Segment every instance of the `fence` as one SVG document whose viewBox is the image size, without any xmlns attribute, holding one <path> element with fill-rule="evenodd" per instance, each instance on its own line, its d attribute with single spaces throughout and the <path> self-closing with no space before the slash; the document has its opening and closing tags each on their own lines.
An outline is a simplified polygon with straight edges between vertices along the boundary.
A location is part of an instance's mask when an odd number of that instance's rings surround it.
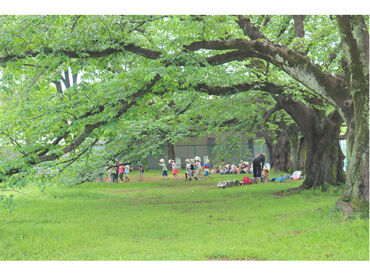
<svg viewBox="0 0 370 275">
<path fill-rule="evenodd" d="M 217 157 L 217 149 L 216 144 L 193 144 L 189 145 L 175 145 L 175 151 L 176 161 L 177 167 L 185 168 L 185 159 L 192 159 L 196 156 L 200 156 L 203 162 L 207 159 L 210 159 L 212 165 L 216 165 L 215 161 Z M 266 144 L 260 140 L 255 140 L 254 142 L 250 143 L 241 144 L 241 149 L 234 153 L 228 158 L 223 159 L 226 162 L 237 163 L 241 160 L 252 162 L 254 158 L 256 153 L 261 153 L 265 152 L 267 155 L 267 162 L 269 162 L 269 154 L 268 149 Z M 158 155 L 151 155 L 147 160 L 148 169 L 160 169 L 158 164 L 160 158 L 168 159 L 167 146 L 162 146 L 162 154 Z"/>
</svg>

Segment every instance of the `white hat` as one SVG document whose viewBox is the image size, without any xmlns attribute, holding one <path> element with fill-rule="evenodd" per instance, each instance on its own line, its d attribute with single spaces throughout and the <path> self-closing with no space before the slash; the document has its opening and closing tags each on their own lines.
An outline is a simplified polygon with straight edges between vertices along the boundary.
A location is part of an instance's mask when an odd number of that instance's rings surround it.
<svg viewBox="0 0 370 275">
<path fill-rule="evenodd" d="M 165 162 L 164 159 L 160 159 L 160 162 Z"/>
<path fill-rule="evenodd" d="M 190 160 L 188 159 L 186 159 L 185 162 L 190 162 Z"/>
<path fill-rule="evenodd" d="M 194 159 L 191 159 L 191 162 L 194 162 Z"/>
<path fill-rule="evenodd" d="M 170 158 L 168 162 L 170 165 L 172 162 L 172 160 Z"/>
</svg>

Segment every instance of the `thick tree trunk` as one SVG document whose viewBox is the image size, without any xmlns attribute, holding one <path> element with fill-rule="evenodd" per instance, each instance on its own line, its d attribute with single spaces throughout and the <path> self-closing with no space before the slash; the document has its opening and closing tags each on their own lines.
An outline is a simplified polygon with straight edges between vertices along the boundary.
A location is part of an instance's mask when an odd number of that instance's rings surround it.
<svg viewBox="0 0 370 275">
<path fill-rule="evenodd" d="M 352 96 L 353 106 L 353 116 L 346 117 L 346 123 L 348 128 L 347 147 L 347 158 L 348 162 L 347 171 L 347 178 L 344 192 L 342 198 L 337 202 L 337 206 L 343 210 L 344 214 L 351 214 L 355 211 L 356 205 L 363 205 L 368 207 L 369 199 L 369 36 L 368 27 L 364 16 L 354 16 L 337 16 L 338 26 L 340 32 L 343 48 L 343 58 L 342 66 L 346 74 L 346 78 L 349 83 Z"/>
<path fill-rule="evenodd" d="M 322 135 L 316 136 L 311 136 L 311 140 L 308 141 L 307 146 L 307 154 L 305 166 L 305 178 L 302 187 L 306 189 L 318 187 L 324 184 L 337 185 L 344 183 L 345 179 L 343 168 L 343 160 L 344 158 L 339 145 L 339 140 L 338 138 L 339 134 L 338 129 L 328 130 L 328 131 Z"/>
<path fill-rule="evenodd" d="M 369 203 L 369 138 L 368 115 L 364 115 L 368 112 L 368 93 L 363 93 L 362 98 L 356 98 L 355 103 L 355 118 L 356 124 L 354 128 L 349 129 L 349 134 L 347 140 L 347 177 L 345 189 L 342 200 L 357 203 L 361 202 Z"/>
<path fill-rule="evenodd" d="M 299 140 L 298 149 L 297 164 L 296 162 L 297 168 L 296 170 L 302 170 L 304 171 L 306 163 L 307 153 L 307 143 L 305 138 L 303 137 L 302 136 Z"/>
<path fill-rule="evenodd" d="M 300 171 L 304 170 L 304 162 L 302 162 L 300 155 L 301 148 L 303 145 L 302 140 L 303 142 L 303 138 L 300 138 L 299 133 L 299 131 L 296 125 L 297 124 L 291 124 L 287 126 L 286 133 L 289 140 L 291 163 L 291 168 L 293 171 L 300 170 Z"/>
<path fill-rule="evenodd" d="M 334 111 L 327 117 L 325 111 L 313 108 L 302 103 L 294 101 L 291 96 L 279 96 L 275 98 L 279 103 L 291 116 L 294 119 L 304 136 L 304 142 L 306 143 L 305 174 L 305 179 L 301 188 L 309 189 L 321 186 L 325 183 L 332 185 L 337 185 L 345 180 L 343 168 L 343 155 L 340 149 L 339 142 L 339 135 L 342 122 L 339 112 Z M 300 155 L 304 154 L 301 150 Z"/>
<path fill-rule="evenodd" d="M 280 134 L 277 139 L 277 143 L 274 143 L 270 136 L 268 134 L 266 130 L 263 134 L 268 148 L 270 153 L 270 161 L 271 167 L 277 170 L 282 171 L 288 172 L 291 168 L 290 153 L 290 149 L 289 140 L 287 136 L 284 132 L 280 132 Z"/>
</svg>

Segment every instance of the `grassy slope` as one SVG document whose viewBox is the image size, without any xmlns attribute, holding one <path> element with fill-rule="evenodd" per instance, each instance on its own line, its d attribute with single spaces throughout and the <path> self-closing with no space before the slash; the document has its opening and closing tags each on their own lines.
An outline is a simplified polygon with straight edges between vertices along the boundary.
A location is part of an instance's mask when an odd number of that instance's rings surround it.
<svg viewBox="0 0 370 275">
<path fill-rule="evenodd" d="M 202 260 L 219 259 L 272 260 L 369 260 L 369 229 L 368 220 L 354 219 L 345 219 L 332 209 L 338 196 L 332 192 L 323 194 L 314 190 L 288 196 L 278 196 L 273 193 L 298 186 L 301 182 L 269 183 L 229 188 L 224 190 L 216 189 L 215 183 L 220 179 L 241 179 L 241 176 L 218 176 L 206 184 L 198 182 L 194 183 L 154 180 L 142 183 L 136 182 L 114 184 L 110 183 L 89 183 L 73 188 L 51 188 L 43 193 L 33 190 L 31 196 L 19 196 L 15 200 L 15 210 L 11 213 L 0 213 L 0 260 Z M 150 177 L 157 176 L 160 172 L 150 172 Z"/>
</svg>

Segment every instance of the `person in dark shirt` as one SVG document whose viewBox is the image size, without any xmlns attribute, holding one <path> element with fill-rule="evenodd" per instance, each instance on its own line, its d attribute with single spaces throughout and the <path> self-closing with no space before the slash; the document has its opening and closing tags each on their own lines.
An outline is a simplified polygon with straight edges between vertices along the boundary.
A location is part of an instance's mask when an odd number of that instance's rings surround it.
<svg viewBox="0 0 370 275">
<path fill-rule="evenodd" d="M 253 161 L 253 173 L 255 178 L 260 177 L 261 177 L 262 168 L 263 168 L 267 155 L 265 153 L 257 156 Z"/>
<path fill-rule="evenodd" d="M 144 169 L 143 164 L 142 166 L 141 162 L 138 163 L 139 171 L 139 181 L 143 181 L 143 177 Z"/>
</svg>

